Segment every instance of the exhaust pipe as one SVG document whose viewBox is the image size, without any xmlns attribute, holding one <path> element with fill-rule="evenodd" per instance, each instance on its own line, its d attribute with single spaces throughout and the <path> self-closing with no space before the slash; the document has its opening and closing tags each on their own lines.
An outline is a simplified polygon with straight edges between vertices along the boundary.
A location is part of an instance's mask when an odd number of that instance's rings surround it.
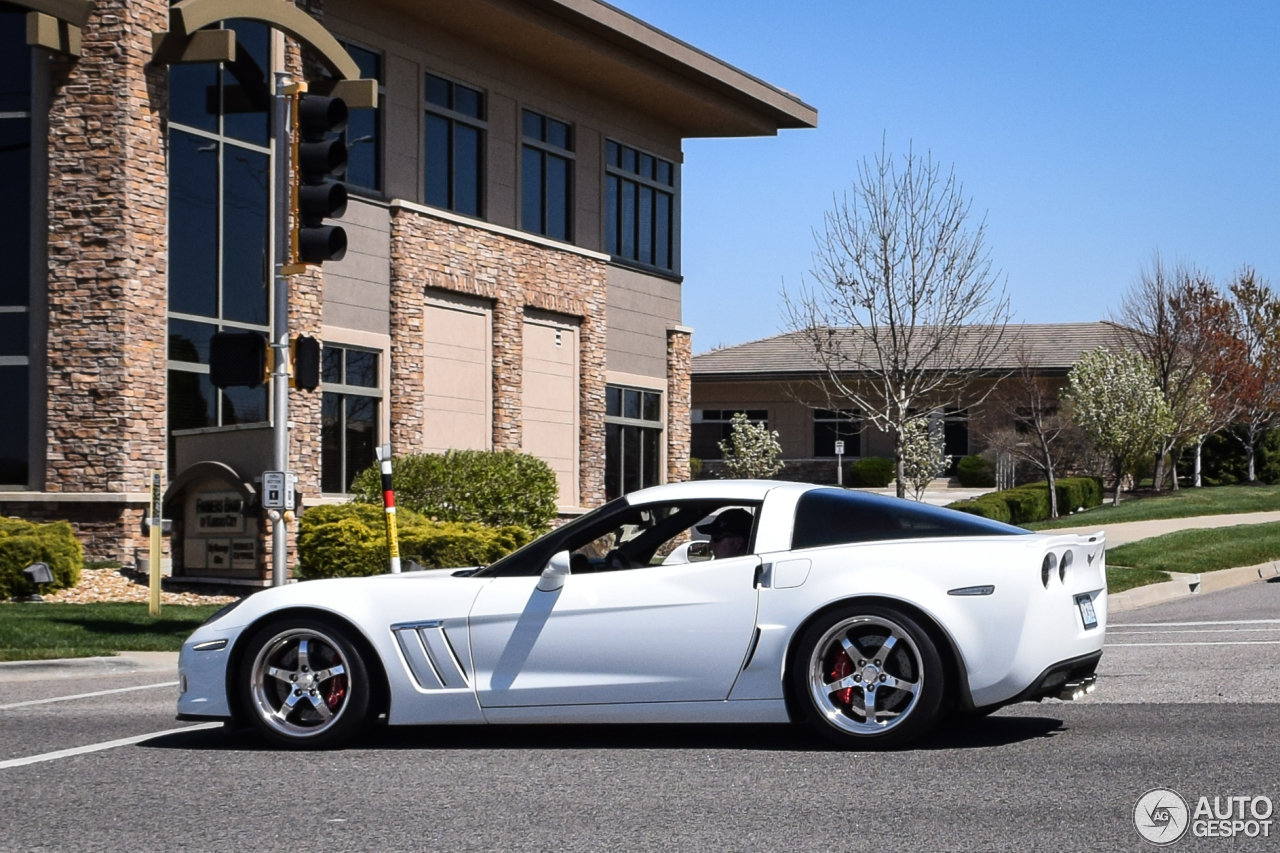
<svg viewBox="0 0 1280 853">
<path fill-rule="evenodd" d="M 1066 682 L 1057 696 L 1060 700 L 1069 701 L 1079 700 L 1088 694 L 1093 693 L 1096 688 L 1097 675 L 1093 674 L 1078 681 Z"/>
</svg>

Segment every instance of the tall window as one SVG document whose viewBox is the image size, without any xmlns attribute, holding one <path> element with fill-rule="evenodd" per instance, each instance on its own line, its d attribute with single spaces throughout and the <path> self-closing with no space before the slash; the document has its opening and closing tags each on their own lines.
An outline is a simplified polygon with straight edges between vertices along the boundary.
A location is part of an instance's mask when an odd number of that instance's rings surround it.
<svg viewBox="0 0 1280 853">
<path fill-rule="evenodd" d="M 351 109 L 345 134 L 349 157 L 346 179 L 348 185 L 380 193 L 382 189 L 382 121 L 385 92 L 383 69 L 383 54 L 345 41 L 340 41 L 343 47 L 359 67 L 362 79 L 375 79 L 378 84 L 378 107 L 371 109 Z"/>
<path fill-rule="evenodd" d="M 611 255 L 665 271 L 673 271 L 676 266 L 674 247 L 674 221 L 676 198 L 675 180 L 676 170 L 673 163 L 611 140 L 606 144 L 606 249 Z"/>
<path fill-rule="evenodd" d="M 732 433 L 732 417 L 739 412 L 744 413 L 752 424 L 768 426 L 768 410 L 722 409 L 724 410 L 696 409 L 691 411 L 691 456 L 702 459 L 720 459 L 723 455 L 718 445 L 720 441 L 728 439 Z"/>
<path fill-rule="evenodd" d="M 237 20 L 226 25 L 236 32 L 236 61 L 229 63 L 170 66 L 169 192 L 169 429 L 174 430 L 257 422 L 268 420 L 268 388 L 232 388 L 219 392 L 208 380 L 208 341 L 219 328 L 268 332 L 271 271 L 269 212 L 271 170 L 269 119 L 272 95 L 268 84 L 270 30 L 265 25 Z"/>
<path fill-rule="evenodd" d="M 616 386 L 606 386 L 606 442 L 605 477 L 606 497 L 611 500 L 624 494 L 660 483 L 661 440 L 662 436 L 661 409 L 661 393 Z"/>
<path fill-rule="evenodd" d="M 326 345 L 323 350 L 322 375 L 321 487 L 323 492 L 347 493 L 355 476 L 374 463 L 378 435 L 379 409 L 382 394 L 379 385 L 379 353 L 350 347 Z"/>
<path fill-rule="evenodd" d="M 813 410 L 814 457 L 835 457 L 835 441 L 845 442 L 844 456 L 861 456 L 861 422 L 857 412 L 853 410 Z"/>
<path fill-rule="evenodd" d="M 483 217 L 483 160 L 485 124 L 485 98 L 483 92 L 432 74 L 427 73 L 425 87 L 425 202 L 430 205 L 477 217 Z"/>
<path fill-rule="evenodd" d="M 28 426 L 29 408 L 29 319 L 31 219 L 32 52 L 25 40 L 27 10 L 0 3 L 0 176 L 0 275 L 0 398 L 5 408 L 0 420 L 0 485 L 28 486 L 29 472 Z"/>
<path fill-rule="evenodd" d="M 521 180 L 521 226 L 523 230 L 566 241 L 571 239 L 572 170 L 573 150 L 572 128 L 568 124 L 525 109 L 522 120 L 523 136 Z"/>
</svg>

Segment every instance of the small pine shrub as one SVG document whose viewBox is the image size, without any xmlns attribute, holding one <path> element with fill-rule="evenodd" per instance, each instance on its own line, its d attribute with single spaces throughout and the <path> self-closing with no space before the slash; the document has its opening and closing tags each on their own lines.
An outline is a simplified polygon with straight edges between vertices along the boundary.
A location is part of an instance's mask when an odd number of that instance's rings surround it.
<svg viewBox="0 0 1280 853">
<path fill-rule="evenodd" d="M 865 457 L 850 464 L 848 471 L 849 475 L 846 481 L 851 487 L 876 488 L 884 488 L 894 481 L 895 475 L 894 459 L 882 457 Z"/>
<path fill-rule="evenodd" d="M 961 485 L 968 488 L 990 488 L 995 486 L 995 470 L 991 462 L 981 455 L 972 455 L 961 458 L 957 464 L 957 477 Z"/>
</svg>

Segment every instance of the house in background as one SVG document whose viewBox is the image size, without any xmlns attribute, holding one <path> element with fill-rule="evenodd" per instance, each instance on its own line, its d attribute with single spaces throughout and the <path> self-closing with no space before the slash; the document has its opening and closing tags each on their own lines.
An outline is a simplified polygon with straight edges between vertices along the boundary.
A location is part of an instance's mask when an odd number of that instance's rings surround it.
<svg viewBox="0 0 1280 853">
<path fill-rule="evenodd" d="M 816 126 L 816 110 L 797 99 L 598 0 L 329 0 L 322 2 L 190 0 L 172 8 L 166 0 L 20 0 L 0 3 L 0 152 L 6 175 L 0 210 L 5 261 L 0 278 L 0 514 L 75 523 L 90 558 L 134 562 L 152 471 L 165 470 L 175 575 L 263 584 L 271 545 L 258 500 L 261 472 L 271 466 L 271 403 L 266 387 L 218 390 L 209 383 L 208 342 L 217 330 L 270 331 L 274 154 L 269 116 L 274 71 L 306 69 L 314 86 L 322 75 L 286 33 L 312 32 L 319 22 L 369 84 L 369 107 L 351 111 L 347 257 L 290 280 L 289 329 L 323 340 L 321 389 L 290 392 L 291 456 L 304 506 L 342 498 L 381 442 L 402 454 L 460 448 L 523 450 L 545 459 L 559 477 L 561 509 L 572 514 L 635 488 L 687 477 L 691 330 L 682 325 L 682 141 L 687 138 L 757 136 Z M 182 34 L 197 17 L 206 33 Z"/>
<path fill-rule="evenodd" d="M 845 459 L 878 456 L 892 458 L 894 450 L 891 436 L 863 423 L 855 410 L 835 406 L 824 391 L 823 375 L 801 333 L 788 333 L 696 355 L 692 367 L 691 456 L 706 461 L 711 472 L 722 455 L 717 443 L 729 436 L 731 417 L 740 412 L 778 432 L 785 468 L 776 476 L 790 480 L 832 483 L 836 481 L 835 441 L 845 441 Z M 938 400 L 946 451 L 955 460 L 983 450 L 977 434 L 993 426 L 991 413 L 979 401 L 994 382 L 1018 369 L 1023 360 L 1040 375 L 1065 385 L 1068 370 L 1085 353 L 1099 347 L 1123 348 L 1128 333 L 1108 321 L 1091 323 L 1009 325 L 1006 330 L 1007 348 L 978 374 L 958 400 Z"/>
</svg>

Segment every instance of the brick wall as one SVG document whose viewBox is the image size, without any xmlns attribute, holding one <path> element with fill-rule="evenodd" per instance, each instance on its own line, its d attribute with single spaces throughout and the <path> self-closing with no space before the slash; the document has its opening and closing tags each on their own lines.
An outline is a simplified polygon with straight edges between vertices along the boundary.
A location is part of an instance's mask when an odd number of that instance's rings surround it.
<svg viewBox="0 0 1280 853">
<path fill-rule="evenodd" d="M 393 211 L 391 227 L 391 404 L 392 442 L 399 448 L 421 448 L 424 442 L 425 357 L 424 296 L 428 288 L 482 297 L 493 302 L 493 445 L 495 449 L 521 448 L 523 332 L 524 311 L 527 307 L 577 318 L 580 322 L 579 359 L 580 505 L 590 507 L 604 503 L 603 457 L 604 453 L 606 310 L 606 262 L 398 207 Z"/>
<path fill-rule="evenodd" d="M 691 396 L 691 332 L 682 328 L 674 328 L 667 331 L 667 377 L 668 381 L 667 404 L 667 482 L 681 482 L 690 479 L 689 463 L 691 432 L 690 414 Z"/>
</svg>

